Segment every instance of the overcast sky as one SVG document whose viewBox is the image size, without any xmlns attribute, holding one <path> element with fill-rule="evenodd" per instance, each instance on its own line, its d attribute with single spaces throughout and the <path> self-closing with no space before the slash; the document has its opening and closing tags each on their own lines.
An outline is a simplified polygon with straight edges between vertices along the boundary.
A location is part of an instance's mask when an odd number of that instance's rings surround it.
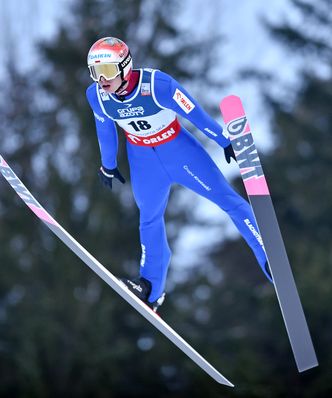
<svg viewBox="0 0 332 398">
<path fill-rule="evenodd" d="M 236 77 L 237 73 L 245 67 L 249 67 L 259 70 L 271 71 L 285 81 L 294 81 L 297 70 L 296 63 L 289 58 L 285 63 L 285 52 L 277 43 L 271 40 L 261 22 L 263 17 L 271 21 L 279 21 L 285 18 L 296 18 L 296 14 L 290 5 L 290 0 L 269 0 L 268 7 L 265 0 L 205 0 L 203 8 L 201 0 L 183 0 L 181 13 L 179 13 L 178 23 L 188 29 L 192 30 L 193 34 L 206 36 L 211 32 L 220 31 L 225 38 L 220 47 L 223 56 L 221 75 L 229 84 L 229 93 L 233 92 L 242 97 L 250 116 L 251 122 L 255 127 L 256 140 L 259 146 L 268 148 L 269 144 L 268 133 L 269 127 L 263 121 L 263 104 L 259 103 L 259 93 L 254 84 L 240 82 Z M 0 51 L 1 59 L 5 59 L 9 48 L 14 49 L 14 59 L 18 59 L 22 66 L 31 64 L 36 61 L 34 43 L 40 39 L 51 38 L 57 28 L 58 23 L 68 11 L 71 0 L 13 0 L 9 1 L 1 1 L 0 14 Z M 3 62 L 0 66 L 0 74 L 3 69 Z"/>
<path fill-rule="evenodd" d="M 179 16 L 178 21 L 185 28 L 192 29 L 193 34 L 206 36 L 212 30 L 221 32 L 226 39 L 220 46 L 222 52 L 223 62 L 221 77 L 228 81 L 229 85 L 223 95 L 233 93 L 239 95 L 243 100 L 259 150 L 268 150 L 271 146 L 271 141 L 269 120 L 260 97 L 258 87 L 252 82 L 240 82 L 236 77 L 239 71 L 246 67 L 258 70 L 271 71 L 284 82 L 294 82 L 297 74 L 297 64 L 290 59 L 285 62 L 287 55 L 283 49 L 269 37 L 261 21 L 263 17 L 276 22 L 288 18 L 297 18 L 296 13 L 291 9 L 289 0 L 229 0 L 205 0 L 203 7 L 201 0 L 183 0 L 182 5 L 182 12 Z M 56 31 L 59 22 L 66 14 L 70 0 L 17 0 L 5 1 L 1 0 L 0 17 L 0 53 L 1 59 L 5 59 L 8 53 L 22 65 L 37 62 L 34 49 L 35 42 L 41 39 L 50 39 Z M 197 213 L 205 215 L 207 219 L 213 218 L 216 223 L 225 223 L 225 231 L 231 235 L 235 234 L 235 230 L 222 212 L 202 198 Z M 179 249 L 183 243 L 187 247 L 199 248 L 201 244 L 200 231 L 189 229 L 183 233 L 183 239 L 179 241 Z M 225 170 L 220 149 L 215 147 L 210 150 L 214 159 L 223 170 L 228 178 L 238 173 L 237 165 L 233 165 Z M 188 251 L 186 257 L 175 258 L 175 262 L 191 262 Z M 213 241 L 215 234 L 213 227 L 207 240 Z M 3 71 L 3 63 L 0 67 L 0 76 Z M 17 49 L 10 53 L 11 48 Z M 194 249 L 191 254 L 196 255 Z M 209 12 L 212 8 L 213 13 Z"/>
</svg>

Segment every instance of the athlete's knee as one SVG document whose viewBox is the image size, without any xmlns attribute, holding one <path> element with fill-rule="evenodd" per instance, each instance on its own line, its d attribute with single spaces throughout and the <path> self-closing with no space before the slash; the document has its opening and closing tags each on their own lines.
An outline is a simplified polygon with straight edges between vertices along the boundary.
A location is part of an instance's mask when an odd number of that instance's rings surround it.
<svg viewBox="0 0 332 398">
<path fill-rule="evenodd" d="M 164 225 L 164 219 L 163 214 L 141 214 L 140 217 L 140 227 L 141 229 L 148 228 L 152 226 Z"/>
<path fill-rule="evenodd" d="M 241 208 L 247 208 L 248 206 L 248 202 L 241 196 L 234 191 L 225 195 L 222 195 L 222 199 L 219 201 L 219 205 L 226 213 L 235 212 Z"/>
<path fill-rule="evenodd" d="M 165 209 L 165 208 L 164 204 L 162 207 L 159 203 L 158 206 L 152 206 L 145 204 L 146 205 L 140 207 L 140 223 L 141 227 L 143 225 L 147 226 L 153 224 L 163 221 Z"/>
</svg>

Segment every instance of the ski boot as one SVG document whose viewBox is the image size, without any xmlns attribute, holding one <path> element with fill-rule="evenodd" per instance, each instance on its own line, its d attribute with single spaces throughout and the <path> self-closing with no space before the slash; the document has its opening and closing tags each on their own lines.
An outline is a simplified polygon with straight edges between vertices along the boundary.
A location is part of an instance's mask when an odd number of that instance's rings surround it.
<svg viewBox="0 0 332 398">
<path fill-rule="evenodd" d="M 141 300 L 151 308 L 156 313 L 158 309 L 163 303 L 165 298 L 165 293 L 162 294 L 160 298 L 158 298 L 155 302 L 151 303 L 148 300 L 148 296 L 149 298 L 152 289 L 151 282 L 146 279 L 142 277 L 131 279 L 124 278 L 120 278 L 120 281 L 133 293 Z"/>
</svg>

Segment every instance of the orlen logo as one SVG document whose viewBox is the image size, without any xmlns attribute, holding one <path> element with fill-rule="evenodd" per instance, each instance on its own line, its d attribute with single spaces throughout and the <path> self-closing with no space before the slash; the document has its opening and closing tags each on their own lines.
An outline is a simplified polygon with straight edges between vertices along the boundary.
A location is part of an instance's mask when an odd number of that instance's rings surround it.
<svg viewBox="0 0 332 398">
<path fill-rule="evenodd" d="M 183 93 L 178 89 L 176 89 L 173 98 L 179 105 L 184 111 L 184 112 L 188 114 L 189 113 L 195 108 L 195 106 L 189 98 Z"/>
</svg>

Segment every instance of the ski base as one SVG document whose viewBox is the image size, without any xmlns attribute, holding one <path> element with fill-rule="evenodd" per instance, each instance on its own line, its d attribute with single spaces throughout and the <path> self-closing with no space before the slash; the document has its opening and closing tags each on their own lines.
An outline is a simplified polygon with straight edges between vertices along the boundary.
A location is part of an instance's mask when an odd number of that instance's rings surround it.
<svg viewBox="0 0 332 398">
<path fill-rule="evenodd" d="M 198 366 L 217 382 L 226 386 L 235 387 L 232 383 L 217 370 L 204 358 L 151 309 L 140 300 L 130 291 L 110 272 L 70 235 L 41 205 L 28 190 L 0 154 L 0 171 L 4 177 L 24 202 L 49 229 L 90 268 L 125 300 L 176 346 L 181 350 Z"/>
<path fill-rule="evenodd" d="M 220 104 L 221 112 L 229 134 L 239 167 L 241 176 L 259 229 L 272 275 L 277 296 L 299 373 L 319 365 L 317 359 L 307 324 L 287 255 L 266 180 L 244 109 L 240 98 L 234 95 L 230 95 L 223 99 Z"/>
</svg>

